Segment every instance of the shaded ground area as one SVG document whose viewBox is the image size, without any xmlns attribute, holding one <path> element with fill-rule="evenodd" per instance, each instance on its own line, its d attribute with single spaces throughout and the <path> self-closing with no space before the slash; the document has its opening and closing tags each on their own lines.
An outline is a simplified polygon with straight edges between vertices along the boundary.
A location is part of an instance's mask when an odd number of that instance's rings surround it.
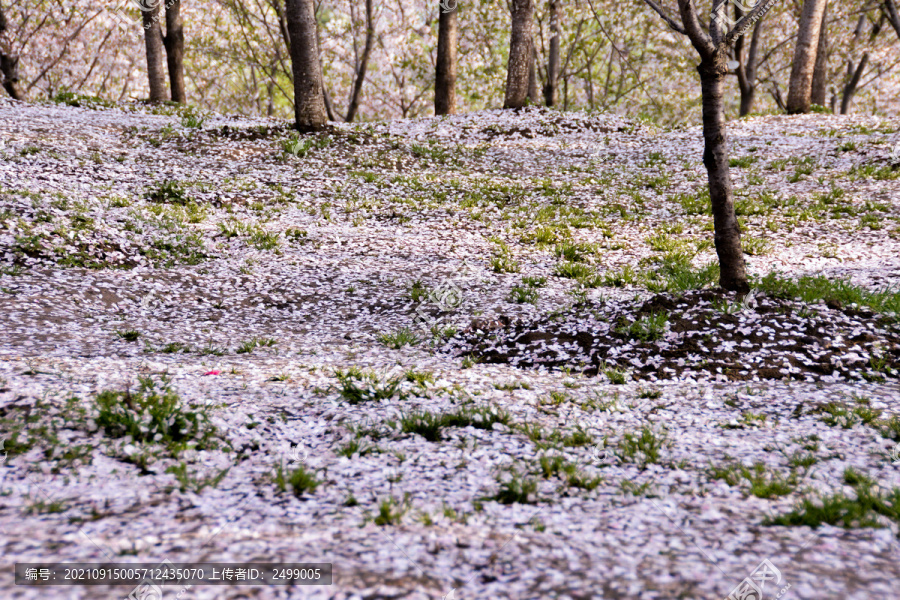
<svg viewBox="0 0 900 600">
<path fill-rule="evenodd" d="M 701 290 L 681 295 L 659 294 L 644 302 L 585 302 L 541 319 L 526 321 L 503 318 L 475 324 L 448 343 L 447 350 L 456 355 L 467 355 L 487 363 L 508 364 L 522 368 L 549 367 L 574 369 L 590 376 L 606 373 L 611 380 L 629 373 L 638 379 L 658 380 L 699 372 L 735 381 L 773 379 L 882 381 L 900 376 L 900 335 L 896 321 L 869 311 L 822 304 L 812 306 L 789 300 L 757 294 L 742 298 L 721 291 Z"/>
</svg>

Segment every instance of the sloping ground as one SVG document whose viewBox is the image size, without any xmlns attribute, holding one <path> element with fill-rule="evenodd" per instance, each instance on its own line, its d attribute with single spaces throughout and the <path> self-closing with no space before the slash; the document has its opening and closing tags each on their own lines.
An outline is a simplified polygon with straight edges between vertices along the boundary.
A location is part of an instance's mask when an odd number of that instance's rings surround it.
<svg viewBox="0 0 900 600">
<path fill-rule="evenodd" d="M 196 586 L 180 596 L 199 598 L 444 598 L 551 598 L 723 598 L 766 559 L 781 573 L 764 597 L 825 598 L 892 598 L 898 573 L 900 399 L 895 298 L 889 291 L 900 284 L 898 122 L 858 117 L 758 117 L 731 124 L 738 208 L 758 292 L 748 300 L 717 292 L 698 129 L 663 131 L 616 117 L 531 110 L 340 127 L 297 139 L 283 123 L 209 115 L 201 128 L 176 109 L 91 109 L 0 103 L 0 433 L 7 456 L 0 470 L 0 546 L 6 561 L 332 561 L 336 583 L 331 587 Z M 0 573 L 0 594 L 17 598 L 121 598 L 132 588 L 16 587 L 8 569 Z M 785 284 L 800 275 L 822 276 L 817 287 Z"/>
</svg>

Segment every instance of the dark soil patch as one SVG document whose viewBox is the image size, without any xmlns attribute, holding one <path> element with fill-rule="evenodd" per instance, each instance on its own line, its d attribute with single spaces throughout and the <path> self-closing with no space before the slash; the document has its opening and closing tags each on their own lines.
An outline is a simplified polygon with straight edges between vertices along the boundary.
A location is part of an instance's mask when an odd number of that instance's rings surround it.
<svg viewBox="0 0 900 600">
<path fill-rule="evenodd" d="M 897 326 L 870 312 L 844 309 L 820 305 L 810 306 L 784 299 L 758 296 L 741 303 L 733 293 L 703 289 L 680 296 L 661 294 L 641 303 L 585 303 L 529 323 L 501 318 L 477 323 L 447 342 L 446 350 L 457 355 L 471 355 L 486 363 L 510 364 L 522 368 L 571 368 L 593 376 L 607 369 L 628 370 L 637 379 L 666 379 L 689 376 L 716 376 L 730 380 L 778 379 L 789 378 L 812 380 L 835 377 L 873 381 L 900 377 L 900 333 Z M 637 320 L 662 322 L 661 313 L 667 322 L 649 335 L 636 334 L 631 326 Z"/>
</svg>

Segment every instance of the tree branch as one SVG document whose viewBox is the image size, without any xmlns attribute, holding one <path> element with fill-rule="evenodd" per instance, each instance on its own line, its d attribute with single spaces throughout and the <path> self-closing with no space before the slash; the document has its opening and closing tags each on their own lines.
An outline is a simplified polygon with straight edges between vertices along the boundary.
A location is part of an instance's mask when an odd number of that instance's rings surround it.
<svg viewBox="0 0 900 600">
<path fill-rule="evenodd" d="M 646 4 L 652 8 L 669 26 L 672 29 L 680 34 L 687 35 L 687 34 L 683 26 L 669 16 L 660 5 L 652 0 L 644 0 Z"/>
<path fill-rule="evenodd" d="M 888 15 L 888 19 L 900 39 L 900 13 L 898 10 L 895 0 L 885 0 L 885 5 Z"/>
<path fill-rule="evenodd" d="M 713 42 L 710 37 L 703 29 L 701 25 L 695 8 L 693 4 L 693 0 L 678 0 L 680 15 L 686 34 L 699 54 L 705 58 L 713 55 L 716 51 L 716 46 Z"/>
<path fill-rule="evenodd" d="M 733 45 L 737 39 L 742 36 L 760 19 L 772 9 L 778 0 L 760 0 L 760 2 L 746 15 L 737 22 L 732 30 L 723 38 L 723 43 L 729 46 Z"/>
</svg>

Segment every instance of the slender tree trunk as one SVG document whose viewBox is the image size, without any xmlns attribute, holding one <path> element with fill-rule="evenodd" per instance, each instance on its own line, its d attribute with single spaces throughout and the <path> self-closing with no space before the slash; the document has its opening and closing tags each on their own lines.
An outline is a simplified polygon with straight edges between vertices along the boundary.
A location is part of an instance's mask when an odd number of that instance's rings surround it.
<svg viewBox="0 0 900 600">
<path fill-rule="evenodd" d="M 167 99 L 164 60 L 164 49 L 163 38 L 159 22 L 160 6 L 156 5 L 153 9 L 142 12 L 149 85 L 149 101 L 155 103 L 163 102 Z"/>
<path fill-rule="evenodd" d="M 171 92 L 171 100 L 178 103 L 186 103 L 183 62 L 184 54 L 184 34 L 183 23 L 180 12 L 182 0 L 169 0 L 165 7 L 166 27 L 166 34 L 164 38 Z"/>
<path fill-rule="evenodd" d="M 723 94 L 727 69 L 725 52 L 720 48 L 714 55 L 703 58 L 698 68 L 701 80 L 704 147 L 703 161 L 708 174 L 708 180 L 714 223 L 714 241 L 720 265 L 720 286 L 727 290 L 747 293 L 749 289 L 741 245 L 741 233 L 734 209 L 732 181 L 730 175 Z"/>
<path fill-rule="evenodd" d="M 450 115 L 456 113 L 457 43 L 457 6 L 455 1 L 451 10 L 444 10 L 451 7 L 447 0 L 443 0 L 440 4 L 439 13 L 439 29 L 437 51 L 434 107 L 436 115 Z"/>
<path fill-rule="evenodd" d="M 367 67 L 374 43 L 373 0 L 365 0 L 366 16 L 366 34 L 364 50 L 359 62 L 354 85 L 350 96 L 346 118 L 346 122 L 352 122 L 358 110 L 362 87 L 365 79 Z"/>
<path fill-rule="evenodd" d="M 804 0 L 799 27 L 797 42 L 795 48 L 787 100 L 787 112 L 791 114 L 805 113 L 809 112 L 811 101 L 812 80 L 816 61 L 820 30 L 827 0 Z"/>
<path fill-rule="evenodd" d="M 852 61 L 848 63 L 848 81 L 843 90 L 841 104 L 840 114 L 844 115 L 848 114 L 853 98 L 855 95 L 860 81 L 869 60 L 869 52 L 863 54 L 858 66 L 854 69 Z"/>
<path fill-rule="evenodd" d="M 3 87 L 10 96 L 17 100 L 24 100 L 24 94 L 19 84 L 18 69 L 19 57 L 15 54 L 5 52 L 0 46 L 0 75 Z M 7 31 L 7 21 L 1 5 L 0 7 L 0 37 Z"/>
<path fill-rule="evenodd" d="M 755 24 L 746 60 L 743 59 L 743 47 L 744 37 L 739 38 L 735 45 L 735 54 L 739 65 L 737 71 L 740 95 L 740 101 L 739 116 L 746 116 L 751 112 L 757 87 L 757 75 L 759 44 L 761 38 L 763 18 Z"/>
<path fill-rule="evenodd" d="M 313 0 L 286 0 L 285 9 L 290 41 L 290 46 L 294 89 L 295 125 L 299 130 L 313 130 L 323 128 L 327 122 L 327 117 L 324 104 L 321 66 L 319 58 Z"/>
<path fill-rule="evenodd" d="M 529 91 L 529 74 L 530 66 L 533 62 L 532 43 L 533 0 L 511 0 L 511 7 L 512 19 L 506 90 L 504 104 L 504 108 L 519 108 L 525 106 Z"/>
<path fill-rule="evenodd" d="M 828 47 L 827 24 L 828 8 L 827 3 L 823 13 L 815 64 L 811 90 L 811 103 L 820 106 L 826 106 L 828 76 L 827 72 L 828 66 Z"/>
<path fill-rule="evenodd" d="M 555 106 L 558 102 L 558 83 L 560 67 L 560 35 L 559 12 L 559 0 L 550 0 L 550 33 L 549 50 L 547 72 L 547 83 L 544 89 L 545 104 L 548 106 Z"/>
<path fill-rule="evenodd" d="M 532 57 L 529 65 L 528 84 L 528 102 L 533 105 L 538 105 L 541 99 L 541 95 L 539 91 L 539 87 L 537 71 L 537 57 L 536 48 L 532 39 Z"/>
</svg>

